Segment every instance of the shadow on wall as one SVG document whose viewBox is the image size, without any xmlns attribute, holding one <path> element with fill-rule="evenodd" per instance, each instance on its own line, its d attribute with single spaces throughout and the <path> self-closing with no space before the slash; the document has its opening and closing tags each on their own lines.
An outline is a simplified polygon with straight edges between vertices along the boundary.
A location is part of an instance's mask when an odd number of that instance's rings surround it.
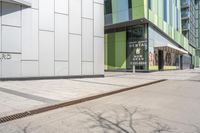
<svg viewBox="0 0 200 133">
<path fill-rule="evenodd" d="M 1 3 L 0 6 L 1 16 L 3 16 L 17 12 L 28 8 L 30 7 L 24 6 L 22 6 L 18 4 L 5 2 L 1 1 L 0 2 Z"/>
</svg>

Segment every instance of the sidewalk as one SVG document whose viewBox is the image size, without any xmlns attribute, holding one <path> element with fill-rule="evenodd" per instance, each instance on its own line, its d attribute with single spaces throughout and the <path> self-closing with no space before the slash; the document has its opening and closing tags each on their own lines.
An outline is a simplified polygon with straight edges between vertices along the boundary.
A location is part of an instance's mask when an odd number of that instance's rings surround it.
<svg viewBox="0 0 200 133">
<path fill-rule="evenodd" d="M 1 117 L 21 112 L 38 108 L 55 104 L 63 102 L 71 101 L 100 94 L 118 90 L 132 87 L 157 81 L 163 79 L 170 79 L 175 77 L 175 75 L 182 80 L 189 79 L 198 75 L 200 71 L 194 70 L 187 70 L 185 71 L 177 71 L 149 73 L 137 73 L 133 75 L 132 73 L 115 73 L 109 72 L 105 73 L 105 78 L 97 78 L 75 79 L 67 79 L 45 80 L 23 81 L 12 81 L 0 82 L 0 117 Z M 182 76 L 183 73 L 188 76 Z"/>
</svg>

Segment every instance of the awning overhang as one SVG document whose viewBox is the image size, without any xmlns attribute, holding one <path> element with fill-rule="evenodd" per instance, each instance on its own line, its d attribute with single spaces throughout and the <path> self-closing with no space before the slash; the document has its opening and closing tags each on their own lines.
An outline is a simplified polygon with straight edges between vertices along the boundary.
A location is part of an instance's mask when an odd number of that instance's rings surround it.
<svg viewBox="0 0 200 133">
<path fill-rule="evenodd" d="M 29 6 L 30 8 L 31 4 L 30 0 L 0 0 L 1 1 L 11 3 L 23 5 L 28 6 Z"/>
<path fill-rule="evenodd" d="M 167 48 L 172 49 L 176 51 L 180 54 L 187 54 L 189 53 L 185 50 L 174 45 L 170 44 L 166 44 L 164 45 L 160 45 L 156 46 L 156 48 L 163 49 Z"/>
</svg>

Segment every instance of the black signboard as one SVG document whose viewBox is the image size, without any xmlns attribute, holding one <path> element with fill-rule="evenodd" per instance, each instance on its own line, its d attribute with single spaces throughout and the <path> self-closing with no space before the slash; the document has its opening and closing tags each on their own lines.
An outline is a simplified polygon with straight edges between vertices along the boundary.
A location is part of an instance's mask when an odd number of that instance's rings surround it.
<svg viewBox="0 0 200 133">
<path fill-rule="evenodd" d="M 143 41 L 138 41 L 130 42 L 129 44 L 129 48 L 133 50 L 132 60 L 131 63 L 130 61 L 131 65 L 137 65 L 135 66 L 139 65 L 141 66 L 142 65 L 146 65 L 147 63 L 146 59 L 145 58 L 145 54 L 147 46 L 147 41 L 145 40 Z"/>
</svg>

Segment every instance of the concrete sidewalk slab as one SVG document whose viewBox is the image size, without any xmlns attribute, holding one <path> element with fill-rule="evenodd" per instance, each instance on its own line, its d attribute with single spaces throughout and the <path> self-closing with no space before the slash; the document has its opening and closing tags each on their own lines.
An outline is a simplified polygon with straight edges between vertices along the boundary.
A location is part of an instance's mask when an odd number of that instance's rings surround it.
<svg viewBox="0 0 200 133">
<path fill-rule="evenodd" d="M 192 79 L 200 73 L 199 69 L 195 70 L 173 71 L 158 72 L 152 73 L 135 73 L 134 75 L 131 73 L 121 73 L 105 72 L 105 78 L 97 78 L 75 79 L 66 79 L 44 80 L 22 81 L 8 81 L 0 82 L 0 117 L 1 117 L 29 110 L 62 102 L 72 101 L 75 100 L 100 94 L 136 86 L 153 82 L 163 79 L 168 79 L 185 80 Z"/>
<path fill-rule="evenodd" d="M 72 101 L 78 99 L 96 95 L 113 91 L 119 90 L 125 88 L 131 87 L 157 81 L 153 79 L 148 79 L 144 80 L 131 78 L 124 78 L 124 79 L 116 77 L 106 77 L 104 78 L 98 78 L 76 79 L 67 79 L 45 80 L 22 81 L 12 81 L 0 82 L 0 117 L 1 117 L 29 110 L 62 102 Z"/>
</svg>

